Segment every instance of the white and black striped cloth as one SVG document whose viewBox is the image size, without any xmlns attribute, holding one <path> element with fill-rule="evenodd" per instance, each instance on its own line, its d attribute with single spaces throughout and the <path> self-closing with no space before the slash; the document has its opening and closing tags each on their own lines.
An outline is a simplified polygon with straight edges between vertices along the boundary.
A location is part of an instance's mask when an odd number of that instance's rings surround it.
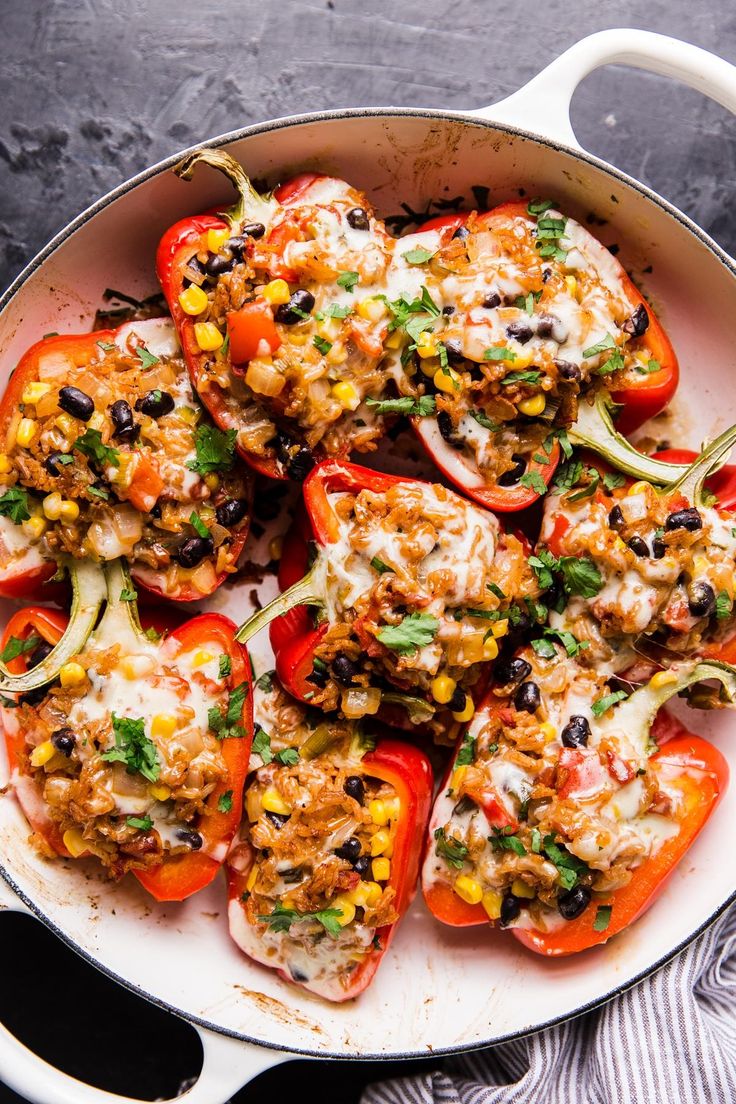
<svg viewBox="0 0 736 1104">
<path fill-rule="evenodd" d="M 526 1038 L 439 1062 L 437 1071 L 369 1086 L 360 1104 L 617 1104 L 730 1104 L 736 1100 L 736 909 L 735 905 L 686 950 L 650 978 L 594 1012 Z"/>
</svg>

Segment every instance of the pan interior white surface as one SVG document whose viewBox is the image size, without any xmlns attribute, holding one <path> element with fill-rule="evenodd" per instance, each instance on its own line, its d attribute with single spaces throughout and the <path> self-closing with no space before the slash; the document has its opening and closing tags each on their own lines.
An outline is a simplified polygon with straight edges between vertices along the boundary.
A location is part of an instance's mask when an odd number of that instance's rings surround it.
<svg viewBox="0 0 736 1104">
<path fill-rule="evenodd" d="M 247 961 L 230 942 L 226 930 L 224 884 L 220 881 L 184 905 L 156 906 L 133 881 L 111 886 L 89 864 L 41 861 L 27 846 L 28 828 L 12 798 L 0 799 L 0 856 L 13 880 L 44 916 L 102 967 L 193 1018 L 219 1029 L 294 1050 L 342 1054 L 409 1054 L 484 1044 L 565 1016 L 630 982 L 683 942 L 724 903 L 736 882 L 736 850 L 722 842 L 736 837 L 736 791 L 730 791 L 650 913 L 607 947 L 566 960 L 548 962 L 522 949 L 509 934 L 478 929 L 455 931 L 435 923 L 418 900 L 407 917 L 370 990 L 357 1001 L 331 1008 Z M 395 213 L 402 201 L 420 211 L 430 199 L 464 195 L 472 205 L 472 185 L 490 185 L 492 203 L 525 192 L 553 196 L 565 210 L 583 219 L 591 212 L 608 222 L 598 229 L 604 241 L 620 245 L 620 256 L 644 288 L 674 340 L 684 376 L 675 414 L 661 420 L 656 436 L 692 445 L 736 420 L 736 398 L 731 381 L 736 337 L 735 283 L 730 267 L 686 226 L 637 189 L 564 151 L 465 119 L 396 112 L 312 120 L 251 134 L 227 146 L 253 176 L 274 183 L 298 169 L 313 168 L 335 173 L 366 189 L 382 214 Z M 230 197 L 218 176 L 203 168 L 189 186 L 166 171 L 150 177 L 87 220 L 27 280 L 0 317 L 0 387 L 25 348 L 45 332 L 87 329 L 106 286 L 141 295 L 154 291 L 153 258 L 158 236 L 176 219 Z M 688 725 L 713 739 L 736 767 L 732 716 L 690 713 Z M 225 588 L 207 605 L 239 619 L 247 609 L 250 583 Z M 257 669 L 269 666 L 262 643 L 255 648 Z"/>
</svg>

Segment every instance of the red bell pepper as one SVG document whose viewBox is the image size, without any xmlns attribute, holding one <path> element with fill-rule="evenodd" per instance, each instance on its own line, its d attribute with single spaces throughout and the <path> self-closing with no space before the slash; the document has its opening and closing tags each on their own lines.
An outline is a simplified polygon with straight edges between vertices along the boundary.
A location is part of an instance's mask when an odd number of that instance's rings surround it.
<svg viewBox="0 0 736 1104">
<path fill-rule="evenodd" d="M 13 466 L 14 483 L 0 498 L 0 511 L 19 521 L 29 516 L 26 500 L 15 514 L 13 495 L 26 488 L 40 497 L 63 487 L 70 498 L 89 508 L 94 530 L 98 514 L 113 537 L 115 522 L 108 519 L 109 508 L 125 502 L 144 515 L 166 504 L 165 483 L 157 452 L 165 452 L 165 445 L 137 447 L 140 421 L 126 403 L 132 432 L 128 436 L 116 437 L 116 423 L 111 421 L 104 433 L 86 426 L 90 415 L 77 419 L 65 414 L 70 430 L 53 429 L 56 434 L 66 435 L 66 446 L 51 452 L 51 445 L 39 448 L 38 439 L 27 448 L 16 445 L 6 451 Z M 103 384 L 108 374 L 95 366 L 113 351 L 132 360 L 131 370 L 149 367 L 155 372 L 157 361 L 166 358 L 176 371 L 184 372 L 184 366 L 175 359 L 176 338 L 169 320 L 152 319 L 124 324 L 117 329 L 77 335 L 51 335 L 28 349 L 10 378 L 0 404 L 0 434 L 13 440 L 21 410 L 27 417 L 32 411 L 45 427 L 54 415 L 62 416 L 57 390 L 69 385 L 93 390 L 98 380 Z M 224 527 L 230 530 L 230 563 L 235 564 L 244 546 L 248 530 L 252 481 L 248 472 L 223 473 L 233 460 L 225 451 L 203 470 L 223 472 L 219 488 L 211 494 L 202 475 L 191 496 L 192 513 L 199 515 L 199 502 L 217 507 L 234 498 L 246 508 L 238 521 Z M 198 561 L 209 559 L 213 567 L 209 589 L 194 585 L 183 569 L 175 589 L 166 584 L 166 567 L 154 566 L 147 555 L 138 559 L 131 555 L 131 573 L 137 585 L 144 591 L 178 601 L 198 600 L 213 592 L 228 576 L 228 570 L 214 571 L 219 554 L 212 550 Z M 0 594 L 10 597 L 39 597 L 39 583 L 58 573 L 57 556 L 37 549 L 46 561 L 39 566 L 34 555 L 29 568 L 22 559 L 0 572 Z M 132 466 L 131 484 L 111 482 L 109 488 L 102 486 L 96 499 L 77 493 L 74 462 L 84 447 L 99 450 L 90 474 L 104 478 L 107 469 L 118 470 L 124 461 Z M 34 404 L 28 401 L 29 388 L 39 383 L 48 390 Z M 158 389 L 146 387 L 145 375 L 141 376 L 141 399 Z M 103 559 L 106 536 L 101 536 L 94 554 Z M 160 542 L 168 537 L 165 529 L 155 529 Z M 102 401 L 109 408 L 108 397 L 120 392 L 108 390 Z M 191 528 L 190 537 L 202 536 L 201 528 Z M 60 455 L 54 475 L 48 466 Z M 177 449 L 180 445 L 182 430 L 177 426 Z M 82 531 L 75 554 L 82 551 Z M 192 451 L 197 436 L 192 426 Z M 160 350 L 158 358 L 147 346 Z M 140 417 L 148 417 L 145 406 Z M 63 541 L 55 546 L 64 551 Z M 120 555 L 116 541 L 114 555 Z"/>
<path fill-rule="evenodd" d="M 222 686 L 245 695 L 235 717 L 227 716 L 228 735 L 220 744 L 226 772 L 205 799 L 205 811 L 196 822 L 196 833 L 201 841 L 195 849 L 166 858 L 161 864 L 132 869 L 133 874 L 158 901 L 180 901 L 210 884 L 223 862 L 241 819 L 243 788 L 248 768 L 253 731 L 250 663 L 245 649 L 234 640 L 235 625 L 222 615 L 211 613 L 198 616 L 173 629 L 165 639 L 180 642 L 183 651 L 210 646 L 229 661 L 229 672 L 223 677 Z M 78 843 L 72 854 L 58 825 L 47 806 L 32 767 L 24 726 L 15 707 L 6 699 L 0 708 L 14 790 L 29 823 L 50 851 L 65 858 L 94 854 Z M 147 654 L 151 653 L 152 640 L 141 631 L 134 602 L 119 599 L 120 594 L 131 582 L 119 563 L 106 567 L 108 606 L 91 642 L 101 650 L 118 645 L 128 653 L 138 647 Z M 19 649 L 18 642 L 39 638 L 38 643 L 57 645 L 66 631 L 68 619 L 63 614 L 32 606 L 15 614 L 6 625 L 1 648 L 18 654 L 7 662 L 12 674 L 21 675 L 34 657 L 32 648 Z M 168 621 L 155 614 L 146 619 L 150 627 L 166 629 Z M 44 699 L 44 691 L 29 698 L 29 705 Z M 170 668 L 172 661 L 168 656 L 163 662 Z M 218 699 L 213 696 L 213 708 Z"/>
<path fill-rule="evenodd" d="M 582 809 L 599 794 L 608 801 L 611 784 L 625 785 L 635 774 L 618 777 L 610 768 L 610 737 L 625 731 L 629 751 L 634 747 L 657 782 L 683 796 L 665 812 L 676 824 L 678 829 L 639 865 L 633 868 L 630 882 L 620 890 L 592 896 L 581 914 L 548 932 L 528 925 L 512 928 L 514 936 L 531 949 L 550 955 L 573 953 L 606 941 L 634 921 L 650 904 L 711 815 L 728 782 L 728 765 L 719 751 L 703 739 L 690 733 L 661 706 L 671 697 L 702 680 L 719 680 L 731 702 L 736 694 L 736 671 L 726 664 L 699 661 L 673 666 L 675 679 L 661 687 L 650 683 L 636 691 L 629 699 L 590 721 L 595 746 L 561 746 L 559 739 L 547 746 L 545 784 L 554 784 L 561 801 L 581 804 Z M 513 699 L 496 690 L 488 694 L 471 724 L 459 739 L 456 756 L 439 791 L 429 831 L 429 847 L 423 874 L 423 894 L 431 913 L 449 926 L 475 926 L 489 922 L 489 915 L 482 903 L 470 904 L 454 890 L 454 880 L 462 873 L 474 874 L 461 850 L 456 849 L 463 836 L 450 843 L 447 875 L 438 879 L 434 848 L 443 848 L 443 838 L 436 844 L 438 828 L 453 818 L 453 803 L 466 797 L 487 813 L 488 790 L 482 796 L 462 777 L 455 783 L 458 754 L 467 763 L 469 747 L 481 767 L 490 753 L 484 748 L 477 753 L 471 739 L 496 718 L 503 723 L 514 723 Z M 510 809 L 511 798 L 497 796 L 509 818 L 499 835 L 512 835 L 522 855 L 530 849 L 521 843 L 520 824 Z M 594 925 L 600 905 L 608 914 L 607 922 Z M 647 759 L 649 742 L 655 738 L 658 747 Z M 544 846 L 539 832 L 531 850 Z M 655 795 L 655 802 L 666 801 L 666 794 Z M 491 915 L 498 915 L 490 902 Z M 496 743 L 489 749 L 492 758 Z M 489 822 L 497 832 L 499 825 Z M 574 708 L 580 709 L 579 697 Z"/>
<path fill-rule="evenodd" d="M 349 773 L 353 776 L 375 778 L 392 786 L 400 803 L 400 813 L 396 826 L 390 863 L 390 875 L 384 885 L 394 891 L 393 907 L 398 916 L 394 923 L 378 927 L 372 943 L 357 966 L 344 975 L 338 974 L 321 982 L 297 981 L 303 986 L 331 1000 L 341 1002 L 357 996 L 369 985 L 415 893 L 420 860 L 432 798 L 433 778 L 431 766 L 426 756 L 416 748 L 379 735 L 375 749 L 367 752 L 358 760 L 350 759 Z M 247 954 L 253 954 L 253 934 L 247 939 L 242 936 L 252 925 L 247 916 L 245 903 L 250 895 L 249 875 L 257 858 L 250 843 L 244 840 L 241 845 L 233 849 L 228 865 L 230 928 L 234 939 Z M 286 969 L 278 968 L 279 975 L 291 982 L 297 980 Z M 270 955 L 264 953 L 264 957 L 254 956 L 268 966 Z M 360 875 L 354 875 L 355 889 L 360 885 Z M 328 749 L 323 755 L 329 759 L 330 753 Z M 329 899 L 324 907 L 331 908 Z"/>
</svg>

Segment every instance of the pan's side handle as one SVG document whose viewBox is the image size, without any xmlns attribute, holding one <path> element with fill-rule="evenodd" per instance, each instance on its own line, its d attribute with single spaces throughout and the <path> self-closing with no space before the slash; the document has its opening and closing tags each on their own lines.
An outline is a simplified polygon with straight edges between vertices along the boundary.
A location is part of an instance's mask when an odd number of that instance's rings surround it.
<svg viewBox="0 0 736 1104">
<path fill-rule="evenodd" d="M 691 44 L 649 31 L 622 28 L 601 31 L 584 38 L 572 46 L 517 92 L 495 104 L 471 113 L 489 120 L 518 126 L 581 150 L 570 121 L 570 103 L 576 88 L 587 75 L 599 67 L 610 64 L 627 65 L 677 79 L 717 101 L 736 114 L 736 67 L 714 54 Z"/>
<path fill-rule="evenodd" d="M 60 1071 L 37 1056 L 0 1024 L 0 1079 L 33 1104 L 140 1104 L 140 1102 L 90 1086 Z M 225 1104 L 240 1089 L 260 1073 L 295 1056 L 288 1052 L 272 1050 L 198 1028 L 204 1054 L 202 1070 L 196 1083 L 177 1100 L 184 1104 Z"/>
</svg>

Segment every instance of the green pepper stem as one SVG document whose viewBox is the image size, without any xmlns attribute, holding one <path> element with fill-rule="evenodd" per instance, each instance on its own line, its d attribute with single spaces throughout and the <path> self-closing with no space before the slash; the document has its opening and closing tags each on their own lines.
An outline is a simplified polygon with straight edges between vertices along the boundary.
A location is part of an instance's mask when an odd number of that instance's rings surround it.
<svg viewBox="0 0 736 1104">
<path fill-rule="evenodd" d="M 202 148 L 189 153 L 173 170 L 181 179 L 188 181 L 192 178 L 195 167 L 200 163 L 208 164 L 223 173 L 231 182 L 239 193 L 238 201 L 223 213 L 233 230 L 237 230 L 246 221 L 259 222 L 267 224 L 275 211 L 277 204 L 270 196 L 263 196 L 256 191 L 241 165 L 222 149 Z"/>
<path fill-rule="evenodd" d="M 68 571 L 72 587 L 72 600 L 68 625 L 62 637 L 45 659 L 22 675 L 12 675 L 4 664 L 0 662 L 0 693 L 25 693 L 39 688 L 53 681 L 57 676 L 62 666 L 81 651 L 93 630 L 106 594 L 105 577 L 98 564 L 70 559 L 59 561 Z"/>
<path fill-rule="evenodd" d="M 435 707 L 422 698 L 398 692 L 381 692 L 381 704 L 396 705 L 406 710 L 410 723 L 417 725 L 429 722 L 435 714 Z"/>
<path fill-rule="evenodd" d="M 670 484 L 681 478 L 687 469 L 684 465 L 669 463 L 651 458 L 640 452 L 621 434 L 615 429 L 611 414 L 612 401 L 608 392 L 600 391 L 596 395 L 592 404 L 584 399 L 579 403 L 577 420 L 568 430 L 569 439 L 573 444 L 590 449 L 617 469 L 637 479 L 641 479 L 657 485 Z"/>
<path fill-rule="evenodd" d="M 235 635 L 235 639 L 241 643 L 245 643 L 278 617 L 301 605 L 324 608 L 325 602 L 324 595 L 317 592 L 321 589 L 318 578 L 317 563 L 304 577 L 256 613 L 240 627 Z"/>
<path fill-rule="evenodd" d="M 106 589 L 106 608 L 95 633 L 96 640 L 105 646 L 119 645 L 123 653 L 130 653 L 143 646 L 150 645 L 150 641 L 145 635 L 141 627 L 136 599 L 126 600 L 122 597 L 124 592 L 135 592 L 126 561 L 119 559 L 105 564 L 104 569 Z"/>
<path fill-rule="evenodd" d="M 736 442 L 736 426 L 732 426 L 704 448 L 700 454 L 679 479 L 673 482 L 665 489 L 666 493 L 680 492 L 694 506 L 703 505 L 703 488 L 706 478 L 721 467 Z"/>
</svg>

